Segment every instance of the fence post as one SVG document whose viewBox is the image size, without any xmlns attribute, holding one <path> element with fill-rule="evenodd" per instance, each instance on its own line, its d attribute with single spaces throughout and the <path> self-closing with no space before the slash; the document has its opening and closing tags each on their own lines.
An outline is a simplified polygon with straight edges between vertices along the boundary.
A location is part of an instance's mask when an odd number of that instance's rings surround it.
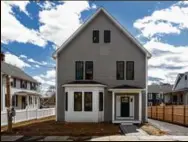
<svg viewBox="0 0 188 142">
<path fill-rule="evenodd" d="M 184 105 L 184 125 L 186 125 L 186 105 Z"/>
<path fill-rule="evenodd" d="M 173 123 L 173 119 L 174 109 L 174 105 L 172 105 L 172 121 Z"/>
<path fill-rule="evenodd" d="M 163 106 L 163 122 L 165 118 L 165 106 Z"/>
<path fill-rule="evenodd" d="M 151 106 L 151 119 L 152 117 L 152 107 L 154 106 Z"/>
<path fill-rule="evenodd" d="M 36 109 L 36 120 L 38 117 L 37 118 L 38 113 L 38 109 Z"/>
<path fill-rule="evenodd" d="M 156 118 L 158 121 L 158 106 L 156 106 Z"/>
</svg>

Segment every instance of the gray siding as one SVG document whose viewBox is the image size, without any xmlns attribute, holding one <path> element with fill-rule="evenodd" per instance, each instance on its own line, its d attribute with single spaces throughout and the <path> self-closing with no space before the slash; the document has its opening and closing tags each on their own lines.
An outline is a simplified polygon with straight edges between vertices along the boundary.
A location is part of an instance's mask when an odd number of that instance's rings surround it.
<svg viewBox="0 0 188 142">
<path fill-rule="evenodd" d="M 104 101 L 104 121 L 108 122 L 112 121 L 112 93 L 110 92 L 106 89 L 105 88 Z"/>
<path fill-rule="evenodd" d="M 138 86 L 145 88 L 146 83 L 145 72 L 146 74 L 145 67 L 145 54 L 113 24 L 104 14 L 105 13 L 100 13 L 89 25 L 58 54 L 57 59 L 57 64 L 58 68 L 57 75 L 57 112 L 58 110 L 57 117 L 58 120 L 64 120 L 64 116 L 63 112 L 64 106 L 64 95 L 61 85 L 67 82 L 75 80 L 75 61 L 93 61 L 94 67 L 94 73 L 93 80 L 101 82 L 106 84 L 110 87 L 125 84 L 129 85 Z M 135 65 L 135 80 L 126 80 L 126 62 L 125 63 L 125 80 L 116 80 L 116 61 L 130 61 L 134 61 Z M 100 31 L 100 39 L 99 43 L 92 43 L 92 32 L 94 29 Z M 108 30 L 108 28 L 111 32 L 111 43 L 104 43 L 104 30 Z M 109 97 L 105 96 L 105 104 L 111 103 Z M 104 120 L 111 119 L 110 114 L 107 110 L 105 117 L 109 117 Z M 106 105 L 105 109 L 110 106 L 111 105 Z"/>
</svg>

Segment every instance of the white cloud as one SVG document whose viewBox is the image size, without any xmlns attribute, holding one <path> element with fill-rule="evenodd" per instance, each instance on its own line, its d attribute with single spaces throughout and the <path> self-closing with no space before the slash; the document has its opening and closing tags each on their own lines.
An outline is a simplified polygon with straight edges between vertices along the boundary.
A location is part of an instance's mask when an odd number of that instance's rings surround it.
<svg viewBox="0 0 188 142">
<path fill-rule="evenodd" d="M 151 38 L 152 37 L 157 34 L 167 34 L 174 33 L 178 34 L 180 33 L 182 29 L 188 29 L 188 20 L 184 20 L 187 19 L 188 19 L 188 6 L 186 3 L 186 2 L 180 4 L 179 2 L 175 4 L 168 8 L 154 11 L 151 15 L 152 16 L 147 16 L 143 18 L 136 20 L 134 24 L 134 27 L 140 30 L 143 36 Z"/>
<path fill-rule="evenodd" d="M 40 66 L 39 65 L 35 65 L 36 68 L 40 68 Z"/>
<path fill-rule="evenodd" d="M 33 78 L 37 80 L 39 82 L 43 84 L 44 82 L 45 84 L 45 80 L 43 79 L 39 76 L 33 76 Z"/>
<path fill-rule="evenodd" d="M 56 7 L 49 10 L 43 10 L 39 12 L 39 20 L 42 25 L 39 30 L 43 37 L 44 37 L 48 40 L 56 44 L 58 48 L 59 47 L 81 24 L 80 18 L 81 16 L 81 12 L 85 11 L 86 10 L 92 9 L 87 1 L 66 1 L 62 4 L 60 4 L 56 6 Z"/>
<path fill-rule="evenodd" d="M 40 46 L 44 47 L 47 43 L 47 41 L 42 38 L 39 32 L 32 29 L 30 29 L 21 24 L 15 17 L 12 10 L 12 6 L 14 5 L 19 6 L 19 7 L 22 11 L 26 12 L 26 7 L 28 3 L 29 2 L 13 2 L 1 1 L 1 42 L 5 44 L 7 44 L 14 41 L 24 43 L 29 43 Z"/>
<path fill-rule="evenodd" d="M 94 9 L 98 8 L 97 7 L 97 5 L 96 4 L 92 4 L 91 8 Z"/>
<path fill-rule="evenodd" d="M 188 46 L 175 46 L 165 43 L 152 39 L 152 40 L 148 42 L 144 45 L 152 54 L 153 55 L 151 59 L 150 58 L 148 62 L 149 68 L 148 75 L 154 77 L 163 79 L 169 83 L 173 84 L 178 73 L 183 73 L 187 71 L 188 71 L 188 59 L 187 55 L 188 51 Z"/>
<path fill-rule="evenodd" d="M 4 3 L 10 4 L 8 5 L 19 7 L 20 11 L 22 11 L 26 14 L 29 15 L 27 9 L 26 11 L 26 6 L 31 2 L 27 1 L 7 1 Z"/>
<path fill-rule="evenodd" d="M 9 63 L 10 64 L 14 65 L 20 68 L 28 67 L 32 67 L 27 63 L 25 62 L 15 55 L 12 54 L 8 52 L 6 52 L 5 55 L 5 62 Z"/>
<path fill-rule="evenodd" d="M 25 55 L 20 55 L 19 58 L 22 58 L 27 59 L 27 56 Z"/>
<path fill-rule="evenodd" d="M 29 58 L 25 55 L 21 55 L 18 57 L 25 59 L 27 59 L 27 63 L 28 62 L 36 64 L 35 67 L 39 68 L 39 65 L 47 65 L 47 62 L 43 61 L 39 62 L 33 59 L 34 58 Z"/>
</svg>

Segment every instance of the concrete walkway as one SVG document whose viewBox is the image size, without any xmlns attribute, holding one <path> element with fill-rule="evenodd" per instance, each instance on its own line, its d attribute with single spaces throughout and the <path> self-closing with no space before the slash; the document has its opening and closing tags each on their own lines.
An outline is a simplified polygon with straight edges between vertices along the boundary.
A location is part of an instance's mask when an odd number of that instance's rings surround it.
<svg viewBox="0 0 188 142">
<path fill-rule="evenodd" d="M 188 140 L 188 136 L 128 136 L 118 135 L 115 135 L 111 136 L 105 136 L 97 137 L 99 136 L 90 137 L 86 137 L 80 140 L 93 141 L 186 141 Z M 70 141 L 74 140 L 69 138 L 71 137 L 67 136 L 45 136 L 47 137 L 41 136 L 24 137 L 22 136 L 1 136 L 1 141 L 34 141 Z"/>
<path fill-rule="evenodd" d="M 188 136 L 188 127 L 185 127 L 169 123 L 161 121 L 150 119 L 148 119 L 148 122 L 152 124 L 154 126 L 164 131 L 165 131 L 170 135 L 186 136 Z"/>
</svg>

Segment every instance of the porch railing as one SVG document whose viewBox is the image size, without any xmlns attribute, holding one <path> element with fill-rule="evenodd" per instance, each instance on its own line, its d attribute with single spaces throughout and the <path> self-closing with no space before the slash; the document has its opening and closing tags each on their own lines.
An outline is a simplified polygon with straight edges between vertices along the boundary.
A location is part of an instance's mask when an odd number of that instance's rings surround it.
<svg viewBox="0 0 188 142">
<path fill-rule="evenodd" d="M 55 108 L 49 108 L 45 109 L 28 109 L 20 110 L 16 110 L 16 115 L 17 116 L 13 117 L 13 123 L 21 122 L 24 121 L 29 120 L 42 118 L 55 115 Z M 5 111 L 1 111 L 1 126 L 7 125 L 7 112 Z"/>
</svg>

